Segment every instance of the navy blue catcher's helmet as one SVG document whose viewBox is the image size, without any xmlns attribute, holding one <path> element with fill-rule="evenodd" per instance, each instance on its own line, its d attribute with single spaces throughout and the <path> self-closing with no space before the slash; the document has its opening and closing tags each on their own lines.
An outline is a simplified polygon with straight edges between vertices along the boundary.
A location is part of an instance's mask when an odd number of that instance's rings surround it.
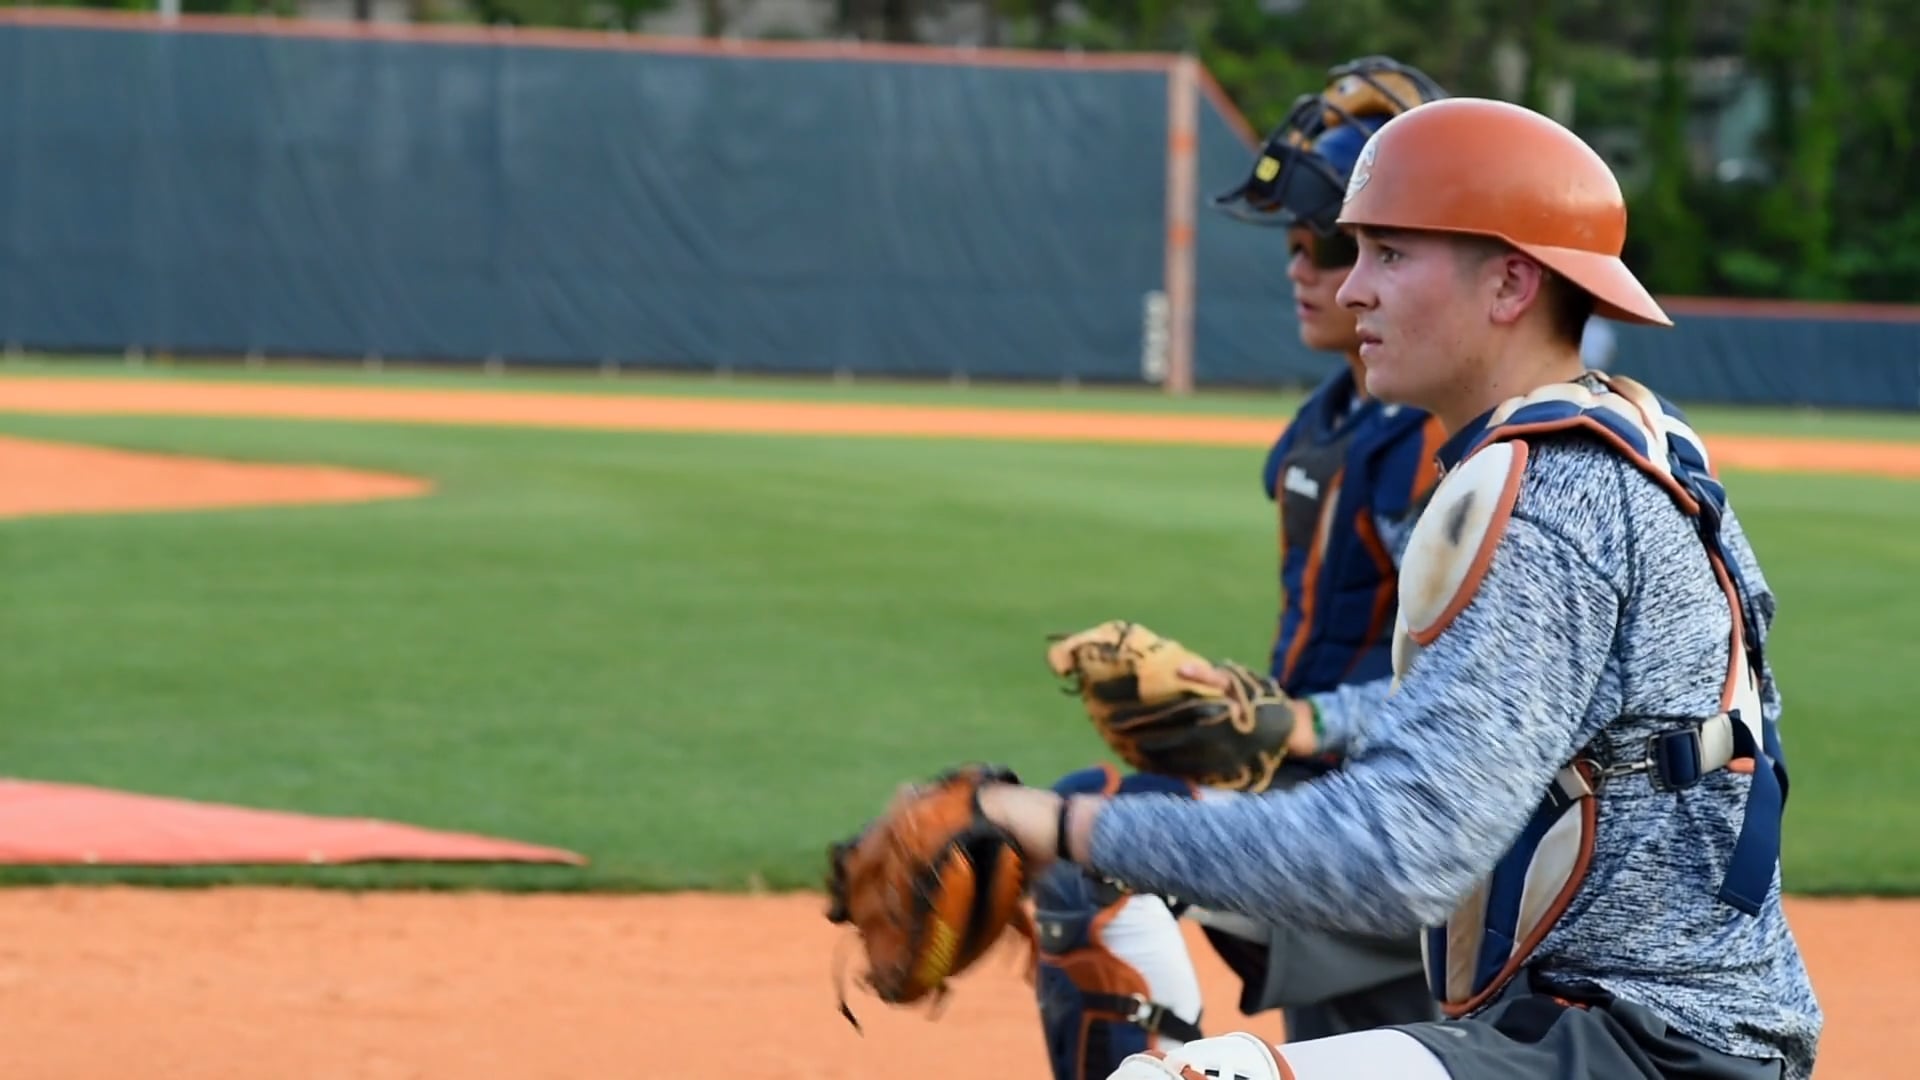
<svg viewBox="0 0 1920 1080">
<path fill-rule="evenodd" d="M 1332 237 L 1351 170 L 1369 135 L 1389 119 L 1417 105 L 1449 96 L 1424 72 L 1384 56 L 1366 56 L 1329 69 L 1327 87 L 1319 93 L 1297 97 L 1285 120 L 1270 134 L 1249 176 L 1235 189 L 1214 198 L 1215 207 L 1239 219 L 1263 225 L 1286 227 L 1306 225 L 1322 236 Z"/>
</svg>

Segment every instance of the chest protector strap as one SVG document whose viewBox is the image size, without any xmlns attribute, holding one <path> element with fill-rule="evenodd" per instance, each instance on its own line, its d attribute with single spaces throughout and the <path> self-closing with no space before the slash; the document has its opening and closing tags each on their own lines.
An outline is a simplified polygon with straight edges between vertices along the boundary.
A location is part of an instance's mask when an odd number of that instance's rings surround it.
<svg viewBox="0 0 1920 1080">
<path fill-rule="evenodd" d="M 1598 376 L 1606 388 L 1598 393 L 1579 383 L 1558 384 L 1503 404 L 1464 461 L 1447 474 L 1416 527 L 1405 555 L 1393 662 L 1400 679 L 1475 594 L 1517 498 L 1530 441 L 1576 430 L 1596 436 L 1664 487 L 1694 524 L 1730 607 L 1732 632 L 1719 713 L 1649 737 L 1639 758 L 1600 761 L 1586 754 L 1560 769 L 1516 842 L 1443 925 L 1429 928 L 1422 943 L 1430 987 L 1447 1016 L 1465 1016 L 1492 1000 L 1519 971 L 1570 905 L 1589 869 L 1599 810 L 1597 795 L 1607 783 L 1641 775 L 1658 790 L 1682 791 L 1722 768 L 1752 774 L 1746 812 L 1718 898 L 1740 912 L 1756 916 L 1770 889 L 1778 857 L 1787 778 L 1777 731 L 1759 707 L 1758 674 L 1763 669 L 1758 629 L 1740 570 L 1720 530 L 1727 502 L 1699 437 L 1644 387 L 1626 378 Z"/>
</svg>

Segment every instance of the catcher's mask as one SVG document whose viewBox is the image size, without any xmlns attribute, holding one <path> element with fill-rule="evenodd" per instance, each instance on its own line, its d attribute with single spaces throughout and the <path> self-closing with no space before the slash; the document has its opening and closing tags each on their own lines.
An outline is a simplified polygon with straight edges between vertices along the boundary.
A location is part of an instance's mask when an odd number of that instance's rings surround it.
<svg viewBox="0 0 1920 1080">
<path fill-rule="evenodd" d="M 1281 227 L 1306 226 L 1328 242 L 1315 245 L 1316 262 L 1323 266 L 1349 265 L 1354 257 L 1352 244 L 1335 224 L 1351 171 L 1368 137 L 1389 119 L 1417 105 L 1449 96 L 1426 73 L 1383 56 L 1368 56 L 1331 68 L 1325 90 L 1297 98 L 1284 121 L 1270 134 L 1249 176 L 1237 188 L 1213 198 L 1213 206 L 1237 219 L 1261 225 Z"/>
</svg>

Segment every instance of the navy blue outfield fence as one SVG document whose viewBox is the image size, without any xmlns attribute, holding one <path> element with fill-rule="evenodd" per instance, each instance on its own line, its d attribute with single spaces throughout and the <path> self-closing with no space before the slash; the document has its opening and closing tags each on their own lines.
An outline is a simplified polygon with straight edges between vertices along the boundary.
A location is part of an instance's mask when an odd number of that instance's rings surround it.
<svg viewBox="0 0 1920 1080">
<path fill-rule="evenodd" d="M 9 8 L 0 17 L 0 343 L 14 350 L 370 358 L 549 365 L 625 365 L 774 372 L 1152 383 L 1180 393 L 1196 385 L 1299 385 L 1323 377 L 1331 361 L 1298 345 L 1284 274 L 1284 236 L 1226 219 L 1204 206 L 1249 168 L 1252 132 L 1203 69 L 1190 58 L 810 43 L 734 43 L 566 32 L 342 23 Z M 1787 308 L 1674 301 L 1677 331 L 1620 330 L 1615 370 L 1645 376 L 1679 399 L 1920 409 L 1920 308 Z"/>
</svg>

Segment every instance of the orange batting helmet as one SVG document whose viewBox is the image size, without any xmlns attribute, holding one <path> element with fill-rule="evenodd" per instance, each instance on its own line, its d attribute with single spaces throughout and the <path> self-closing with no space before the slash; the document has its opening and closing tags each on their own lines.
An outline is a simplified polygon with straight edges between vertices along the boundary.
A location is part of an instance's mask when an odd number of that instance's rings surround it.
<svg viewBox="0 0 1920 1080">
<path fill-rule="evenodd" d="M 1370 138 L 1354 168 L 1337 223 L 1341 225 L 1467 234 L 1503 240 L 1593 296 L 1597 315 L 1625 322 L 1671 327 L 1671 319 L 1620 259 L 1628 227 L 1625 202 L 1616 177 L 1603 159 L 1573 132 L 1540 113 L 1507 102 L 1470 98 L 1449 98 L 1420 105 L 1389 120 Z"/>
</svg>

